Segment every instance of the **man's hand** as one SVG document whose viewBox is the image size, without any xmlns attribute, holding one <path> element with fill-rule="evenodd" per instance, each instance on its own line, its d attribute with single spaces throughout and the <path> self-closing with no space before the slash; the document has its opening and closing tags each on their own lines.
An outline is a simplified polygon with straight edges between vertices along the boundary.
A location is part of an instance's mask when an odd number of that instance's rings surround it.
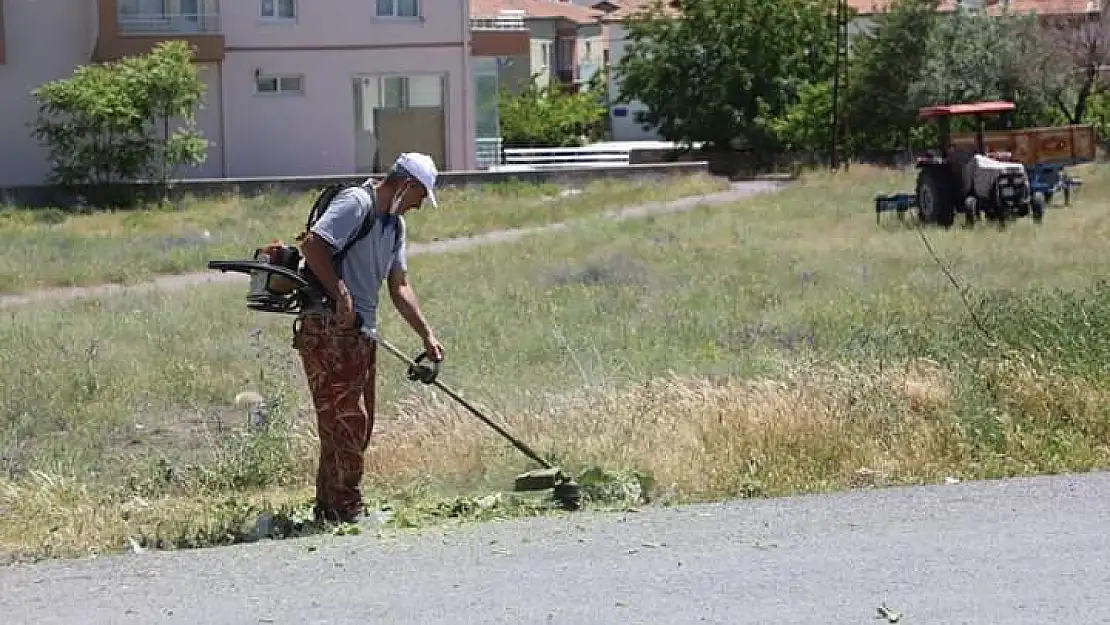
<svg viewBox="0 0 1110 625">
<path fill-rule="evenodd" d="M 424 344 L 425 352 L 430 360 L 437 362 L 443 361 L 444 355 L 444 348 L 433 334 L 429 334 L 424 340 Z"/>
<path fill-rule="evenodd" d="M 336 287 L 338 298 L 336 302 L 336 309 L 337 319 L 340 324 L 345 327 L 349 327 L 354 325 L 356 318 L 353 306 L 353 302 L 346 284 L 341 280 L 339 280 Z"/>
</svg>

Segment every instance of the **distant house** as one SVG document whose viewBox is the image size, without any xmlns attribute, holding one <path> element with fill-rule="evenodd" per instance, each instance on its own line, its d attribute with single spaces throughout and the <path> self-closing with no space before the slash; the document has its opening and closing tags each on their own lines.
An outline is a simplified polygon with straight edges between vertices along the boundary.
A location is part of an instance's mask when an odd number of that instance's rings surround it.
<svg viewBox="0 0 1110 625">
<path fill-rule="evenodd" d="M 529 85 L 541 87 L 559 85 L 575 89 L 581 88 L 603 67 L 606 59 L 600 11 L 568 2 L 556 2 L 552 0 L 470 0 L 470 16 L 472 43 L 477 165 L 483 167 L 498 163 L 501 145 L 498 97 L 501 89 L 517 94 Z"/>
<path fill-rule="evenodd" d="M 584 85 L 603 67 L 605 59 L 604 51 L 605 41 L 602 35 L 601 12 L 575 3 L 550 0 L 471 0 L 470 11 L 472 20 L 487 22 L 510 18 L 522 19 L 528 31 L 529 47 L 526 53 L 497 55 L 499 85 L 516 91 L 531 81 L 538 86 L 558 84 L 574 87 Z"/>
<path fill-rule="evenodd" d="M 381 171 L 400 151 L 415 150 L 431 153 L 442 169 L 471 170 L 475 164 L 474 113 L 469 84 L 472 77 L 468 1 L 386 0 L 234 0 L 10 0 L 0 3 L 0 181 L 0 186 L 41 184 L 49 170 L 46 151 L 31 137 L 26 124 L 35 117 L 35 102 L 28 92 L 46 81 L 70 76 L 77 65 L 111 60 L 147 51 L 162 40 L 186 40 L 196 48 L 196 61 L 209 91 L 197 121 L 210 144 L 205 163 L 184 173 L 189 176 L 226 177 L 318 175 Z"/>
<path fill-rule="evenodd" d="M 1101 0 L 941 0 L 937 9 L 940 14 L 954 14 L 958 8 L 986 11 L 992 14 L 998 14 L 1004 11 L 1014 14 L 1026 14 L 1034 12 L 1044 21 L 1064 17 L 1068 18 L 1096 16 L 1102 11 Z M 848 4 L 857 14 L 853 27 L 854 34 L 869 30 L 875 25 L 874 16 L 885 11 L 891 4 L 891 0 L 848 0 Z"/>
</svg>

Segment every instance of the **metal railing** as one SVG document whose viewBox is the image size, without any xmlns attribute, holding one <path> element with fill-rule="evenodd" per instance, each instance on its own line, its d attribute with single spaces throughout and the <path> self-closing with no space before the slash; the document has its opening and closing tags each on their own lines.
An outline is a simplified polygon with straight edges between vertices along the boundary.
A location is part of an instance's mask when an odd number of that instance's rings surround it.
<svg viewBox="0 0 1110 625">
<path fill-rule="evenodd" d="M 492 16 L 480 16 L 470 18 L 470 29 L 475 30 L 486 31 L 490 30 L 495 31 L 524 31 L 529 30 L 525 21 L 525 11 L 504 11 L 499 14 Z"/>
<path fill-rule="evenodd" d="M 117 14 L 117 22 L 120 34 L 131 35 L 219 34 L 221 32 L 220 17 L 219 13 L 170 13 Z"/>
<path fill-rule="evenodd" d="M 502 156 L 502 139 L 499 137 L 476 138 L 476 156 L 477 162 L 480 167 L 491 167 L 500 164 Z"/>
<path fill-rule="evenodd" d="M 631 149 L 626 147 L 600 147 L 584 146 L 580 147 L 507 148 L 503 149 L 501 165 L 516 168 L 549 169 L 567 167 L 595 167 L 628 166 L 631 161 Z"/>
</svg>

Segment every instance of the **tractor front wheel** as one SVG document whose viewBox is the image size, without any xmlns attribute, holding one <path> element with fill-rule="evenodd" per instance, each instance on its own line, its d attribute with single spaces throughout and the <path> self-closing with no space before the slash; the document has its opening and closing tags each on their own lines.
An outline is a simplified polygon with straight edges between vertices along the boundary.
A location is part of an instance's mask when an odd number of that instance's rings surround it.
<svg viewBox="0 0 1110 625">
<path fill-rule="evenodd" d="M 1046 198 L 1044 194 L 1038 191 L 1033 193 L 1031 200 L 1031 211 L 1033 220 L 1038 223 L 1043 220 L 1046 204 Z"/>
</svg>

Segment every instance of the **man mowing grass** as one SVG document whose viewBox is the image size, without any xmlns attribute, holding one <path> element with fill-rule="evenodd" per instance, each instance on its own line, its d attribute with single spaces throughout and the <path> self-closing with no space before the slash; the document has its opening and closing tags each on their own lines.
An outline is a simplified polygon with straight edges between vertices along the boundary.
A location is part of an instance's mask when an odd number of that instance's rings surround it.
<svg viewBox="0 0 1110 625">
<path fill-rule="evenodd" d="M 359 333 L 359 324 L 376 331 L 380 285 L 386 280 L 393 305 L 422 339 L 428 358 L 437 362 L 443 359 L 443 349 L 422 313 L 407 273 L 404 212 L 421 207 L 426 197 L 433 207 L 438 207 L 434 192 L 437 170 L 431 158 L 421 153 L 402 153 L 380 185 L 368 180 L 361 186 L 339 191 L 306 235 L 301 247 L 306 263 L 335 305 L 335 310 L 309 310 L 299 316 L 295 325 L 294 344 L 302 359 L 317 415 L 320 443 L 315 512 L 317 521 L 356 522 L 364 511 L 360 486 L 364 457 L 374 425 L 376 370 L 376 343 Z M 357 235 L 367 217 L 375 219 L 367 235 L 353 244 L 337 264 L 332 256 Z"/>
</svg>

